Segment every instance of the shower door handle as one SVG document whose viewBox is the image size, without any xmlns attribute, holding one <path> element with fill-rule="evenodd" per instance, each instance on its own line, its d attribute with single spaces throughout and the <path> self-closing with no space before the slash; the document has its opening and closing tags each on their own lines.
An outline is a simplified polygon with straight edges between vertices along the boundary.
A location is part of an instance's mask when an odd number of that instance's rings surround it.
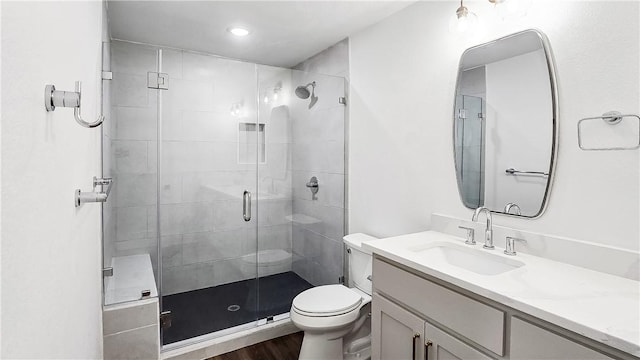
<svg viewBox="0 0 640 360">
<path fill-rule="evenodd" d="M 250 192 L 245 190 L 243 196 L 243 217 L 246 222 L 250 221 L 251 219 L 251 194 Z"/>
</svg>

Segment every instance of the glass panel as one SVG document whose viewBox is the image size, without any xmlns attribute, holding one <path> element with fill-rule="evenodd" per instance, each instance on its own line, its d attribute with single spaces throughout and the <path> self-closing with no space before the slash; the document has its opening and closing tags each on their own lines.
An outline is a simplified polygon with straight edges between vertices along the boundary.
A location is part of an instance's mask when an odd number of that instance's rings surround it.
<svg viewBox="0 0 640 360">
<path fill-rule="evenodd" d="M 104 268 L 113 267 L 113 275 L 104 278 L 105 305 L 137 300 L 141 298 L 143 291 L 149 290 L 152 297 L 158 296 L 154 279 L 158 278 L 157 253 L 157 237 L 155 221 L 156 207 L 156 179 L 155 152 L 157 136 L 157 90 L 147 88 L 147 72 L 157 70 L 157 50 L 150 47 L 114 41 L 110 45 L 110 59 L 113 81 L 105 81 L 104 104 L 108 115 L 102 128 L 103 142 L 103 177 L 113 177 L 114 184 L 108 200 L 103 206 L 103 220 Z"/>
<path fill-rule="evenodd" d="M 465 95 L 458 95 L 456 99 L 455 139 L 456 163 L 459 185 L 460 189 L 463 189 L 461 193 L 463 202 L 467 207 L 476 208 L 484 205 L 484 145 L 485 133 L 483 105 L 483 100 L 481 97 Z"/>
<path fill-rule="evenodd" d="M 257 212 L 256 180 L 257 154 L 264 145 L 265 128 L 257 124 L 257 110 L 256 69 L 254 64 L 235 61 L 205 55 L 162 49 L 162 71 L 169 74 L 169 89 L 162 91 L 160 165 L 160 223 L 162 262 L 162 311 L 171 311 L 172 327 L 163 330 L 163 344 L 173 344 L 192 338 L 247 324 L 255 326 L 259 317 L 257 311 L 258 302 L 256 265 L 257 243 L 257 217 L 253 216 L 247 222 L 243 217 L 243 198 L 245 191 L 252 195 L 251 208 L 253 215 Z"/>
<path fill-rule="evenodd" d="M 265 127 L 266 149 L 266 161 L 258 166 L 258 234 L 259 315 L 263 318 L 288 313 L 294 296 L 313 286 L 338 283 L 343 273 L 344 183 L 344 137 L 345 127 L 344 116 L 345 106 L 339 103 L 339 98 L 344 96 L 344 79 L 340 78 L 266 66 L 258 66 L 259 110 L 259 123 Z M 315 176 L 319 184 L 317 188 L 305 186 Z"/>
</svg>

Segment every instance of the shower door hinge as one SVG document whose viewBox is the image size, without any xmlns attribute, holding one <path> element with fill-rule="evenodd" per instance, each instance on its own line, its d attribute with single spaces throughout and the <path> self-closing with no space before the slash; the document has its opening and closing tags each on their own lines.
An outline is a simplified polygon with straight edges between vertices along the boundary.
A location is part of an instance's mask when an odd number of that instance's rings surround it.
<svg viewBox="0 0 640 360">
<path fill-rule="evenodd" d="M 172 322 L 172 318 L 171 311 L 164 311 L 160 313 L 160 319 L 159 317 L 160 323 L 160 328 L 162 329 L 166 329 L 171 327 Z"/>
<path fill-rule="evenodd" d="M 102 273 L 103 271 L 103 277 L 109 277 L 113 276 L 113 268 L 111 267 L 106 267 L 108 268 L 103 268 Z"/>
<path fill-rule="evenodd" d="M 147 88 L 157 89 L 168 90 L 169 88 L 169 75 L 166 73 L 148 72 L 148 81 Z"/>
<path fill-rule="evenodd" d="M 338 104 L 347 105 L 347 102 L 346 97 L 339 97 L 338 102 L 340 103 Z"/>
<path fill-rule="evenodd" d="M 113 73 L 110 71 L 102 71 L 102 80 L 112 80 L 113 78 Z"/>
</svg>

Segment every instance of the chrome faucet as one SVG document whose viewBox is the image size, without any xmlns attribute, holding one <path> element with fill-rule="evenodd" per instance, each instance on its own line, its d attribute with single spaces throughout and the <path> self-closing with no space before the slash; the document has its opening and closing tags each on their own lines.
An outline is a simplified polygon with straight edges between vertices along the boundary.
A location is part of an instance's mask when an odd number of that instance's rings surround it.
<svg viewBox="0 0 640 360">
<path fill-rule="evenodd" d="M 521 215 L 521 210 L 519 206 L 517 204 L 513 203 L 509 203 L 505 206 L 504 211 L 506 214 L 510 214 L 512 209 L 516 210 L 515 211 L 514 214 L 517 215 Z"/>
<path fill-rule="evenodd" d="M 515 242 L 518 241 L 522 242 L 526 242 L 526 240 L 508 236 L 507 235 L 506 240 L 504 254 L 512 256 L 514 256 L 517 254 L 515 250 Z"/>
<path fill-rule="evenodd" d="M 491 250 L 495 248 L 493 244 L 493 239 L 492 220 L 491 211 L 485 207 L 478 207 L 475 211 L 472 217 L 472 222 L 476 222 L 480 213 L 485 212 L 486 218 L 485 241 L 483 248 Z"/>
</svg>

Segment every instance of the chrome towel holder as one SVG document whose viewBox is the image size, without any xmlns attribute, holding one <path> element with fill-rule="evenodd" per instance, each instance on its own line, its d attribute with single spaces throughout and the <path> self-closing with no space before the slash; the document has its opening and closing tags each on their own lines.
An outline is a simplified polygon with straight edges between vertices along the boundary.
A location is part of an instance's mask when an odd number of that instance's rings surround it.
<svg viewBox="0 0 640 360">
<path fill-rule="evenodd" d="M 90 123 L 82 119 L 81 112 L 81 81 L 75 81 L 75 91 L 73 92 L 56 90 L 54 85 L 49 84 L 45 86 L 45 107 L 48 112 L 52 112 L 58 107 L 70 107 L 74 108 L 74 117 L 77 123 L 86 128 L 93 128 L 99 126 L 104 122 L 104 115 L 99 115 L 97 120 Z"/>
<path fill-rule="evenodd" d="M 623 114 L 617 111 L 610 111 L 599 116 L 584 118 L 578 121 L 577 125 L 578 147 L 582 150 L 589 151 L 598 150 L 602 151 L 619 150 L 634 150 L 640 148 L 640 116 L 635 114 Z M 590 147 L 585 146 L 581 127 L 584 122 L 595 121 L 602 121 L 606 124 L 614 126 L 620 123 L 624 118 L 634 118 L 638 120 L 639 124 L 638 128 L 639 130 L 635 137 L 637 137 L 637 141 L 635 141 L 633 145 L 623 146 Z"/>
<path fill-rule="evenodd" d="M 546 177 L 550 174 L 546 172 L 534 171 L 525 171 L 517 170 L 513 168 L 508 168 L 505 170 L 505 174 L 517 176 L 518 175 L 538 175 Z"/>
</svg>

